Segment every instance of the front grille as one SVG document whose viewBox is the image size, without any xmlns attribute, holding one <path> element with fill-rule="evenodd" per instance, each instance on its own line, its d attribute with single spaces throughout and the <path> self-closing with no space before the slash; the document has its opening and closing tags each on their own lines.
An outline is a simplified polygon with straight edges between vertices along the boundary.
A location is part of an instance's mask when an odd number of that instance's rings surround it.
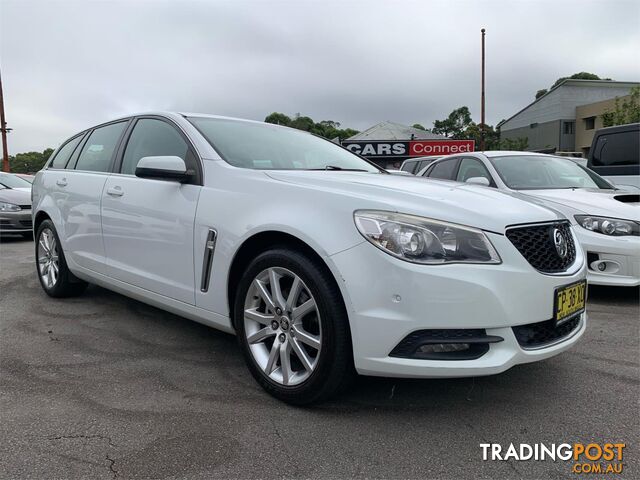
<svg viewBox="0 0 640 480">
<path fill-rule="evenodd" d="M 19 205 L 20 208 L 24 210 L 30 210 L 32 206 L 30 204 L 28 205 Z"/>
<path fill-rule="evenodd" d="M 581 315 L 578 315 L 573 318 L 557 326 L 554 319 L 541 322 L 513 327 L 511 327 L 517 340 L 521 347 L 525 349 L 539 348 L 562 339 L 570 335 L 580 324 Z"/>
<path fill-rule="evenodd" d="M 506 236 L 533 267 L 541 272 L 548 273 L 555 273 L 564 272 L 575 261 L 576 250 L 568 221 L 545 224 L 516 227 L 507 230 Z M 557 248 L 554 237 L 557 230 L 564 239 L 567 249 L 565 257 L 561 257 Z"/>
</svg>

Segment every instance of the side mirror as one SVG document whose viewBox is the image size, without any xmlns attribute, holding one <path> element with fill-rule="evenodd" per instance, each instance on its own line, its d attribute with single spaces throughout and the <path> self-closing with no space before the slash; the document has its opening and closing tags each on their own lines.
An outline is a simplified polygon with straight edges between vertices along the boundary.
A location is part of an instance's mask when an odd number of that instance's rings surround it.
<svg viewBox="0 0 640 480">
<path fill-rule="evenodd" d="M 177 181 L 181 183 L 187 182 L 193 175 L 192 171 L 187 170 L 184 160 L 176 156 L 149 156 L 140 159 L 136 167 L 135 174 L 137 177 L 144 178 Z"/>
<path fill-rule="evenodd" d="M 474 185 L 490 186 L 490 181 L 485 177 L 472 177 L 467 179 L 465 183 L 476 184 Z"/>
</svg>

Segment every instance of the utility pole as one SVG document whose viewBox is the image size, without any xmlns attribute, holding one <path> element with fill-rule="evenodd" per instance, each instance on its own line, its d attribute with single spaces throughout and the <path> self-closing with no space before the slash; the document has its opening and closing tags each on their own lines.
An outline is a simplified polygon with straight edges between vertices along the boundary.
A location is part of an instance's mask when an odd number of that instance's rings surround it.
<svg viewBox="0 0 640 480">
<path fill-rule="evenodd" d="M 481 71 L 481 114 L 480 137 L 480 150 L 483 151 L 485 150 L 485 30 L 483 27 L 481 30 L 481 48 L 482 52 Z"/>
<path fill-rule="evenodd" d="M 2 171 L 6 172 L 10 172 L 6 134 L 11 129 L 7 129 L 6 124 L 4 109 L 4 103 L 3 96 L 1 74 L 0 76 L 0 129 L 2 140 L 3 155 L 2 166 Z"/>
</svg>

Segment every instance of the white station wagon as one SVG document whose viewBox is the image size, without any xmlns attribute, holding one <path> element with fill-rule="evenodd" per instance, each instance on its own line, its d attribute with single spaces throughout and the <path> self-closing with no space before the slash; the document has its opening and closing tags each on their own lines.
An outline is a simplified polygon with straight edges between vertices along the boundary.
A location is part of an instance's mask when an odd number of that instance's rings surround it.
<svg viewBox="0 0 640 480">
<path fill-rule="evenodd" d="M 577 341 L 586 328 L 585 297 L 585 260 L 569 222 L 555 211 L 482 187 L 391 175 L 336 144 L 300 131 L 264 123 L 196 114 L 158 113 L 132 116 L 87 129 L 63 143 L 33 183 L 33 213 L 38 277 L 45 292 L 54 298 L 80 294 L 88 281 L 237 336 L 251 373 L 268 392 L 285 401 L 300 404 L 321 401 L 347 384 L 353 372 L 368 375 L 428 378 L 497 374 L 517 364 L 545 359 L 567 349 Z"/>
</svg>

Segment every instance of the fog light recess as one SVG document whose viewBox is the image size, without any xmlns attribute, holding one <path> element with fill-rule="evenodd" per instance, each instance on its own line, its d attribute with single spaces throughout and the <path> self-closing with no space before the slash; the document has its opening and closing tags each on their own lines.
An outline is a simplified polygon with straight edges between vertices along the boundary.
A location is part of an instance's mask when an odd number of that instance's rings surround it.
<svg viewBox="0 0 640 480">
<path fill-rule="evenodd" d="M 391 357 L 431 360 L 468 360 L 477 359 L 489 351 L 489 344 L 503 341 L 502 337 L 491 335 L 487 335 L 485 329 L 433 329 L 431 330 L 418 330 L 407 335 L 390 353 Z"/>
</svg>

